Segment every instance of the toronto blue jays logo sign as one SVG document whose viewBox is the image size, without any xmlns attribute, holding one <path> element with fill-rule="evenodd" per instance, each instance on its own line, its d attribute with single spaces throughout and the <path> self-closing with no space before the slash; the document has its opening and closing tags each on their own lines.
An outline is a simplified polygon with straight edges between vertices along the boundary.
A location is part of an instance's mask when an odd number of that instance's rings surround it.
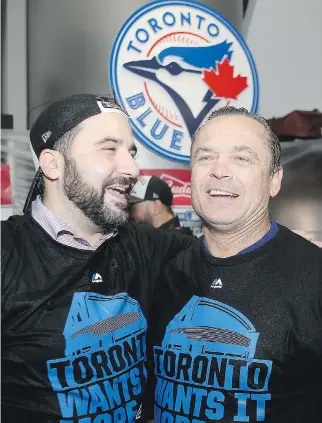
<svg viewBox="0 0 322 423">
<path fill-rule="evenodd" d="M 177 161 L 188 162 L 190 158 L 190 139 L 194 132 L 213 110 L 229 104 L 239 107 L 244 107 L 253 112 L 257 110 L 258 96 L 258 83 L 256 70 L 252 56 L 240 34 L 221 14 L 197 1 L 191 0 L 163 0 L 150 3 L 135 12 L 125 23 L 117 35 L 113 47 L 110 64 L 110 81 L 117 99 L 127 110 L 131 116 L 133 131 L 138 140 L 159 154 Z"/>
</svg>

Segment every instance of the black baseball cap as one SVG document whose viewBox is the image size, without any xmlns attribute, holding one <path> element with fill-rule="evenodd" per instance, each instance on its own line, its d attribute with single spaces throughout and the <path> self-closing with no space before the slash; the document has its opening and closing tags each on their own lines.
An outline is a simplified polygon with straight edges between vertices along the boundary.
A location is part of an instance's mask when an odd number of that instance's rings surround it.
<svg viewBox="0 0 322 423">
<path fill-rule="evenodd" d="M 39 158 L 41 152 L 45 149 L 53 149 L 55 142 L 70 130 L 89 117 L 105 112 L 118 110 L 130 118 L 126 111 L 111 97 L 107 96 L 100 96 L 93 94 L 77 94 L 65 98 L 50 105 L 40 114 L 30 131 L 30 142 L 37 157 Z M 42 179 L 42 170 L 39 168 L 33 181 L 27 197 L 23 211 L 25 213 L 30 211 L 32 201 L 41 193 Z"/>
<path fill-rule="evenodd" d="M 133 188 L 131 192 L 129 203 L 133 204 L 145 201 L 151 201 L 160 200 L 164 204 L 168 206 L 172 206 L 173 195 L 171 190 L 168 184 L 158 177 L 154 176 L 143 175 L 139 177 L 137 182 Z"/>
</svg>

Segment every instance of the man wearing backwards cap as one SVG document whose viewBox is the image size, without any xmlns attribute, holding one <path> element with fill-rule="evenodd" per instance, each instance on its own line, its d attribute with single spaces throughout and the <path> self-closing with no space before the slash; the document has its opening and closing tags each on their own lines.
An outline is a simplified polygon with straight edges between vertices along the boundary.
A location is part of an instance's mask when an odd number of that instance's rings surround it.
<svg viewBox="0 0 322 423">
<path fill-rule="evenodd" d="M 171 207 L 173 199 L 173 195 L 171 189 L 167 183 L 158 177 L 149 175 L 144 175 L 139 178 L 132 191 L 129 202 L 130 202 L 130 218 L 139 223 L 147 223 L 156 228 L 170 230 L 179 230 L 188 235 L 192 235 L 192 231 L 188 228 L 181 227 L 178 217 L 174 215 Z"/>
<path fill-rule="evenodd" d="M 72 96 L 53 104 L 43 111 L 30 131 L 30 139 L 40 165 L 26 202 L 24 216 L 13 216 L 2 224 L 2 422 L 42 423 L 47 422 L 133 422 L 140 414 L 142 388 L 147 375 L 144 366 L 146 321 L 155 280 L 165 262 L 190 245 L 192 239 L 171 231 L 158 231 L 147 226 L 128 222 L 128 198 L 139 172 L 134 159 L 136 150 L 126 112 L 111 99 L 82 94 Z"/>
<path fill-rule="evenodd" d="M 161 231 L 126 221 L 128 197 L 139 173 L 134 160 L 135 150 L 130 125 L 125 111 L 111 99 L 82 94 L 72 96 L 53 104 L 42 112 L 30 132 L 31 143 L 39 159 L 40 166 L 27 199 L 24 216 L 14 216 L 2 223 L 2 423 L 47 423 L 51 422 L 74 423 L 133 422 L 140 414 L 142 387 L 146 378 L 144 366 L 146 321 L 156 278 L 164 264 L 190 245 L 192 237 L 185 237 L 174 231 Z"/>
</svg>

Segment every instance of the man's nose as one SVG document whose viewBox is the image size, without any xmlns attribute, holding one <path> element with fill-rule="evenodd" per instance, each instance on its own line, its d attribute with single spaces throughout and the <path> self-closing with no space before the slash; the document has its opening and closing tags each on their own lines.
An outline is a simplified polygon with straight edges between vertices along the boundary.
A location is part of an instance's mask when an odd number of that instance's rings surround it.
<svg viewBox="0 0 322 423">
<path fill-rule="evenodd" d="M 218 179 L 227 179 L 232 177 L 232 173 L 228 164 L 224 159 L 217 159 L 210 171 L 210 175 Z"/>
<path fill-rule="evenodd" d="M 125 174 L 126 175 L 134 179 L 138 177 L 140 172 L 135 160 L 131 154 L 129 153 L 131 152 L 126 152 L 126 154 L 121 158 L 119 168 L 119 173 Z"/>
</svg>

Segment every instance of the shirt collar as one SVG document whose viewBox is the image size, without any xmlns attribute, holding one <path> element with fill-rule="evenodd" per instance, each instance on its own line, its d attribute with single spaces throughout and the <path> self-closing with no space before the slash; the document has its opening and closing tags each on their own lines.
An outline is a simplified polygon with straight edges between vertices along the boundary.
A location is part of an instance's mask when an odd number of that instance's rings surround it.
<svg viewBox="0 0 322 423">
<path fill-rule="evenodd" d="M 32 216 L 47 233 L 54 239 L 59 243 L 61 238 L 65 235 L 69 235 L 74 238 L 75 241 L 81 245 L 86 245 L 91 247 L 95 250 L 100 245 L 107 239 L 116 236 L 117 230 L 115 229 L 110 232 L 103 234 L 99 240 L 94 246 L 90 246 L 87 240 L 77 236 L 72 230 L 70 226 L 62 221 L 54 215 L 54 213 L 47 208 L 43 203 L 39 195 L 32 204 L 32 211 L 31 209 Z"/>
</svg>

